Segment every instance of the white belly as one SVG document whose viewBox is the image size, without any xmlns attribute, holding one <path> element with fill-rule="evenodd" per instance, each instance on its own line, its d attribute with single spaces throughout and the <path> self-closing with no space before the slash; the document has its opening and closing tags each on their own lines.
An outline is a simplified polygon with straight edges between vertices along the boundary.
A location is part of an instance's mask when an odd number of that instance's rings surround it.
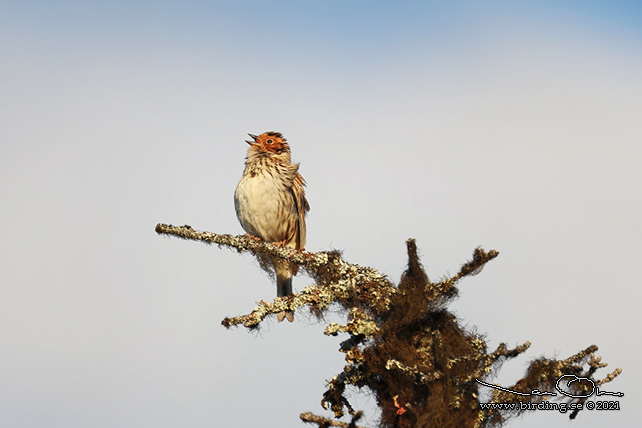
<svg viewBox="0 0 642 428">
<path fill-rule="evenodd" d="M 287 238 L 288 220 L 292 218 L 295 210 L 294 203 L 290 189 L 286 188 L 282 180 L 277 180 L 269 174 L 260 174 L 253 177 L 246 176 L 241 179 L 235 191 L 235 207 L 237 216 L 242 226 L 246 232 L 269 242 L 283 241 Z"/>
</svg>

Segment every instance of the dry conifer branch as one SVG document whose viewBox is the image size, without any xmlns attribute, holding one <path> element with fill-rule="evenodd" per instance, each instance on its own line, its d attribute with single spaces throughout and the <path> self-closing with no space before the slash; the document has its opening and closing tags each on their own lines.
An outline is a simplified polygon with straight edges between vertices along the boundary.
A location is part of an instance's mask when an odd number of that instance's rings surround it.
<svg viewBox="0 0 642 428">
<path fill-rule="evenodd" d="M 474 250 L 472 259 L 464 264 L 456 275 L 437 282 L 430 281 L 419 260 L 415 240 L 407 240 L 408 266 L 397 286 L 374 269 L 345 262 L 338 251 L 318 252 L 298 251 L 253 239 L 245 235 L 235 236 L 196 231 L 189 226 L 176 226 L 157 224 L 157 233 L 233 248 L 240 252 L 251 252 L 268 272 L 276 259 L 283 259 L 295 264 L 315 281 L 315 285 L 306 287 L 294 295 L 275 299 L 272 303 L 261 301 L 249 314 L 225 319 L 221 323 L 227 327 L 242 325 L 250 329 L 257 328 L 268 315 L 305 306 L 321 319 L 331 305 L 342 308 L 346 316 L 345 324 L 330 323 L 323 332 L 327 335 L 348 335 L 339 348 L 345 355 L 346 367 L 330 380 L 322 400 L 322 406 L 333 411 L 336 419 L 330 419 L 308 413 L 301 414 L 301 420 L 323 427 L 354 427 L 361 414 L 353 409 L 346 395 L 346 389 L 350 386 L 365 390 L 374 395 L 381 410 L 381 427 L 482 427 L 501 426 L 505 421 L 527 411 L 519 409 L 482 409 L 478 380 L 488 383 L 506 360 L 518 357 L 530 347 L 530 341 L 511 349 L 502 342 L 493 352 L 489 352 L 484 337 L 462 327 L 456 317 L 445 308 L 458 293 L 457 281 L 478 274 L 488 262 L 500 254 L 496 251 Z M 525 396 L 509 392 L 553 391 L 560 376 L 569 375 L 592 379 L 597 370 L 606 366 L 595 354 L 597 346 L 593 345 L 563 360 L 539 358 L 531 362 L 524 377 L 511 386 L 484 392 L 493 403 L 542 402 L 542 395 Z M 591 383 L 574 382 L 570 390 L 577 395 L 590 391 Z M 621 373 L 620 368 L 601 378 L 592 381 L 597 386 L 611 381 Z M 564 397 L 567 403 L 582 403 L 586 399 Z M 352 416 L 351 422 L 338 421 L 346 412 Z M 570 413 L 571 420 L 577 416 L 578 411 Z"/>
</svg>

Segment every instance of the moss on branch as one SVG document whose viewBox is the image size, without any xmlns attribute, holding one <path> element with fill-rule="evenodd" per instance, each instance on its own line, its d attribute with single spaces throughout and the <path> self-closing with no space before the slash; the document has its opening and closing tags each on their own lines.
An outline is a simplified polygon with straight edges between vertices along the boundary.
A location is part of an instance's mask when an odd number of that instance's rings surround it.
<svg viewBox="0 0 642 428">
<path fill-rule="evenodd" d="M 212 244 L 254 254 L 263 269 L 270 271 L 276 260 L 285 260 L 296 265 L 313 279 L 315 283 L 290 296 L 277 298 L 272 302 L 261 301 L 248 315 L 225 318 L 221 323 L 226 327 L 242 325 L 250 329 L 258 328 L 263 320 L 270 315 L 305 307 L 321 319 L 331 306 L 342 308 L 346 318 L 345 323 L 330 323 L 325 330 L 326 335 L 348 335 L 339 348 L 347 360 L 344 369 L 330 380 L 322 400 L 322 406 L 334 412 L 335 420 L 307 413 L 301 414 L 301 420 L 323 427 L 354 427 L 361 414 L 353 409 L 345 392 L 348 387 L 364 389 L 374 395 L 381 410 L 380 427 L 481 427 L 500 426 L 507 420 L 526 411 L 518 409 L 481 409 L 479 381 L 488 381 L 497 374 L 503 362 L 523 354 L 530 346 L 530 341 L 511 349 L 503 343 L 490 353 L 484 337 L 461 326 L 457 318 L 447 310 L 447 305 L 458 293 L 457 284 L 461 279 L 478 274 L 487 263 L 500 255 L 494 250 L 475 249 L 471 260 L 463 264 L 456 275 L 434 282 L 430 281 L 419 260 L 415 240 L 407 240 L 408 266 L 397 285 L 374 269 L 346 262 L 338 251 L 318 252 L 299 251 L 264 242 L 245 235 L 236 236 L 197 231 L 189 226 L 157 224 L 156 233 Z M 569 374 L 592 379 L 597 370 L 606 366 L 595 354 L 597 346 L 593 345 L 563 360 L 539 358 L 531 362 L 523 378 L 507 389 L 518 392 L 551 391 L 560 377 Z M 493 389 L 489 399 L 497 404 L 528 400 L 534 403 L 544 398 L 535 394 L 528 398 L 500 389 Z M 622 372 L 617 369 L 600 379 L 593 379 L 595 386 L 611 381 Z M 570 389 L 578 394 L 588 392 L 591 383 L 575 382 Z M 339 421 L 347 413 L 353 417 L 350 422 Z M 570 398 L 568 402 L 583 403 L 583 398 Z M 571 419 L 578 415 L 576 411 L 570 414 Z"/>
</svg>

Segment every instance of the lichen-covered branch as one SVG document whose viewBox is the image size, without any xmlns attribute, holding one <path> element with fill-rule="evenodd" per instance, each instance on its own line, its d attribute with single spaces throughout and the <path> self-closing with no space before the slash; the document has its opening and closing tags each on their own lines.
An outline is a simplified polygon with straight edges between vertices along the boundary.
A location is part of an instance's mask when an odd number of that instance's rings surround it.
<svg viewBox="0 0 642 428">
<path fill-rule="evenodd" d="M 396 292 L 396 288 L 386 277 L 374 269 L 345 262 L 338 251 L 322 252 L 312 252 L 295 250 L 258 240 L 247 235 L 236 236 L 197 231 L 190 226 L 176 226 L 159 224 L 155 227 L 157 233 L 233 248 L 240 252 L 249 252 L 255 255 L 260 264 L 266 271 L 271 272 L 274 259 L 283 259 L 297 265 L 315 280 L 316 285 L 305 288 L 295 295 L 275 299 L 274 303 L 261 302 L 250 314 L 231 318 L 225 318 L 222 323 L 227 327 L 242 324 L 247 327 L 254 328 L 268 315 L 307 306 L 315 313 L 321 315 L 332 303 L 338 303 L 347 308 L 359 302 L 370 312 L 376 315 L 389 310 L 390 296 Z"/>
<path fill-rule="evenodd" d="M 363 413 L 361 412 L 357 412 L 350 422 L 343 422 L 315 415 L 310 412 L 300 414 L 300 419 L 307 423 L 317 424 L 319 428 L 339 427 L 344 428 L 366 428 L 355 424 L 362 417 Z"/>
<path fill-rule="evenodd" d="M 478 274 L 488 262 L 498 256 L 498 251 L 475 249 L 471 260 L 464 264 L 456 275 L 433 282 L 427 276 L 419 260 L 415 240 L 407 240 L 408 266 L 397 285 L 374 269 L 345 262 L 338 251 L 320 252 L 297 251 L 261 241 L 246 235 L 235 236 L 196 231 L 189 226 L 176 226 L 157 224 L 156 233 L 218 245 L 253 254 L 265 270 L 270 271 L 275 261 L 284 260 L 296 265 L 316 282 L 289 297 L 278 297 L 272 302 L 261 301 L 248 315 L 225 318 L 221 323 L 227 327 L 242 325 L 251 329 L 257 328 L 267 316 L 305 307 L 321 319 L 331 306 L 342 308 L 346 317 L 345 323 L 329 323 L 324 331 L 326 335 L 347 335 L 339 350 L 345 354 L 346 366 L 330 380 L 322 400 L 322 406 L 333 411 L 336 419 L 330 419 L 307 413 L 301 415 L 302 420 L 323 427 L 354 427 L 361 414 L 352 408 L 345 390 L 350 386 L 368 391 L 374 395 L 381 409 L 381 427 L 481 427 L 500 426 L 507 420 L 524 412 L 520 409 L 481 409 L 479 381 L 490 382 L 505 361 L 523 354 L 530 346 L 530 341 L 511 349 L 503 343 L 490 353 L 484 337 L 461 326 L 457 318 L 447 310 L 447 305 L 458 293 L 457 282 L 464 278 Z M 622 372 L 618 368 L 601 379 L 593 379 L 596 371 L 606 366 L 596 354 L 597 346 L 593 345 L 563 360 L 539 358 L 531 362 L 524 377 L 506 389 L 527 393 L 534 390 L 551 391 L 560 377 L 568 374 L 590 379 L 597 386 L 611 381 Z M 494 389 L 488 394 L 493 402 L 542 401 L 542 396 L 534 395 L 529 398 L 499 389 Z M 578 394 L 589 391 L 591 383 L 574 382 L 570 389 Z M 582 403 L 584 398 L 566 398 L 569 402 Z M 339 421 L 347 413 L 352 416 L 351 422 Z M 574 411 L 569 417 L 575 418 L 579 411 Z"/>
<path fill-rule="evenodd" d="M 158 234 L 175 236 L 183 239 L 199 241 L 209 244 L 215 244 L 236 249 L 239 253 L 244 252 L 250 252 L 259 257 L 259 261 L 263 260 L 267 257 L 276 257 L 289 260 L 295 263 L 307 266 L 311 268 L 316 264 L 322 265 L 328 263 L 328 253 L 312 253 L 304 251 L 299 251 L 275 244 L 262 241 L 247 235 L 242 235 L 234 236 L 227 234 L 218 234 L 210 232 L 198 231 L 188 225 L 180 226 L 169 225 L 160 223 L 156 225 L 155 230 Z"/>
</svg>

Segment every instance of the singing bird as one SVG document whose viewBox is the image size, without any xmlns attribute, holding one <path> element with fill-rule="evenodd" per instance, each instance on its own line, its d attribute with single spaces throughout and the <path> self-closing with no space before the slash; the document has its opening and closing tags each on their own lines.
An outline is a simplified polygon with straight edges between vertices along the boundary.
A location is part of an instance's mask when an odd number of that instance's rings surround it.
<svg viewBox="0 0 642 428">
<path fill-rule="evenodd" d="M 245 140 L 250 146 L 247 152 L 244 171 L 235 191 L 235 210 L 241 225 L 248 234 L 268 242 L 275 242 L 294 249 L 304 249 L 306 241 L 306 226 L 305 217 L 310 208 L 304 192 L 305 181 L 298 171 L 300 165 L 291 163 L 291 151 L 286 139 L 281 133 L 272 131 L 258 135 L 248 134 L 252 140 Z M 297 273 L 299 267 L 283 260 L 274 262 L 277 281 L 277 296 L 287 296 L 292 294 L 292 276 Z M 280 323 L 286 316 L 291 323 L 294 315 L 289 311 L 277 314 L 277 318 Z"/>
</svg>

